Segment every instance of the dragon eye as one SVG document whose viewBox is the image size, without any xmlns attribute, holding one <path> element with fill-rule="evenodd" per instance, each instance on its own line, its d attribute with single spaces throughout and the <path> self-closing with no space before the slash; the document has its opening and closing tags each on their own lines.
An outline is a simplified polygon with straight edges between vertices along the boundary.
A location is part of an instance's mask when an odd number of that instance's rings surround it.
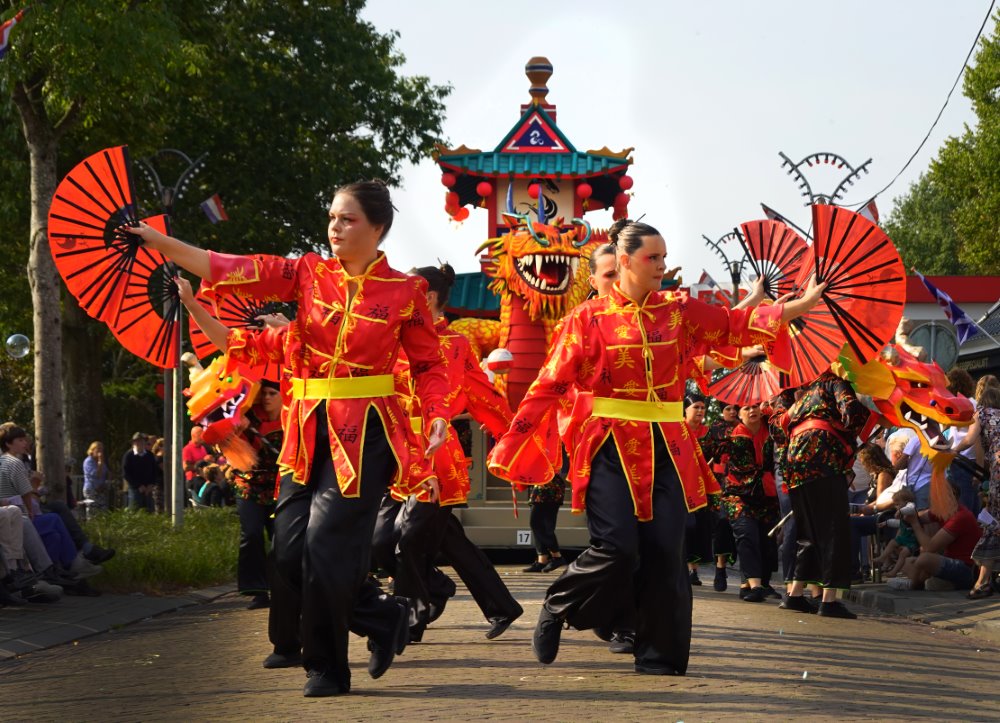
<svg viewBox="0 0 1000 723">
<path fill-rule="evenodd" d="M 920 389 L 928 388 L 929 386 L 927 383 L 914 381 L 911 384 L 911 388 Z"/>
</svg>

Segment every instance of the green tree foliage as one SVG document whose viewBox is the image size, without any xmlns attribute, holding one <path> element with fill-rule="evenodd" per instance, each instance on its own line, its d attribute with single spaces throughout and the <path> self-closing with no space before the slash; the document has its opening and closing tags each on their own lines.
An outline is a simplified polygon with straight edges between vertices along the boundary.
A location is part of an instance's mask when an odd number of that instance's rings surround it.
<svg viewBox="0 0 1000 723">
<path fill-rule="evenodd" d="M 948 138 L 926 173 L 902 196 L 896 199 L 885 228 L 897 244 L 905 262 L 924 273 L 951 274 L 1000 274 L 1000 256 L 997 252 L 997 239 L 1000 234 L 1000 37 L 996 28 L 991 36 L 981 40 L 973 64 L 967 70 L 964 79 L 963 92 L 972 102 L 977 121 L 975 128 L 967 128 L 961 136 Z"/>
<path fill-rule="evenodd" d="M 127 143 L 135 160 L 165 148 L 179 148 L 194 158 L 207 153 L 206 163 L 177 201 L 173 221 L 177 235 L 218 251 L 288 253 L 325 248 L 325 210 L 331 191 L 341 184 L 372 176 L 395 181 L 402 163 L 426 157 L 440 134 L 448 87 L 399 73 L 404 59 L 394 47 L 396 34 L 379 31 L 358 17 L 364 3 L 358 0 L 214 0 L 129 1 L 123 0 L 55 0 L 33 5 L 11 35 L 11 51 L 0 64 L 0 224 L 12 263 L 0 268 L 5 297 L 0 300 L 0 330 L 22 331 L 50 355 L 52 342 L 23 327 L 33 311 L 59 309 L 59 300 L 50 294 L 33 305 L 26 275 L 10 266 L 28 264 L 32 238 L 42 238 L 52 188 L 38 182 L 38 167 L 51 163 L 51 178 L 58 179 L 82 158 L 103 147 Z M 112 338 L 104 340 L 105 393 L 116 420 L 132 419 L 146 432 L 158 416 L 154 388 L 160 376 L 147 364 L 124 363 Z M 210 226 L 197 204 L 215 192 L 221 194 L 231 221 Z M 159 213 L 161 205 L 139 172 L 135 177 L 144 213 Z M 164 184 L 173 184 L 182 169 L 162 155 L 154 164 Z M 7 19 L 24 4 L 19 0 L 0 0 L 0 18 Z M 38 398 L 38 374 L 32 390 L 20 390 Z M 24 115 L 36 126 L 36 135 L 29 134 Z M 8 408 L 0 390 L 0 409 Z M 54 416 L 48 426 L 61 424 Z"/>
</svg>

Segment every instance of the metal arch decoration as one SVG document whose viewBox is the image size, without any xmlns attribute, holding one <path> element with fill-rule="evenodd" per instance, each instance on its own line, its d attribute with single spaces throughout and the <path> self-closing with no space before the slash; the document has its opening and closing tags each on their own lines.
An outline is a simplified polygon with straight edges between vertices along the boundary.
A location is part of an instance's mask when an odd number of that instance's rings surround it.
<svg viewBox="0 0 1000 723">
<path fill-rule="evenodd" d="M 169 215 L 174 216 L 174 205 L 187 189 L 194 177 L 204 166 L 208 153 L 204 153 L 196 159 L 192 160 L 187 154 L 177 149 L 168 148 L 157 151 L 153 156 L 148 158 L 138 159 L 135 164 L 150 185 L 157 196 L 165 212 Z M 152 162 L 158 157 L 172 155 L 177 157 L 187 165 L 173 185 L 164 185 Z"/>
<path fill-rule="evenodd" d="M 800 193 L 806 200 L 805 206 L 810 206 L 818 203 L 827 204 L 840 204 L 848 187 L 853 185 L 860 176 L 869 172 L 868 166 L 872 163 L 871 157 L 856 167 L 841 155 L 831 152 L 818 152 L 807 155 L 800 161 L 796 163 L 783 152 L 779 151 L 779 155 L 782 159 L 782 167 L 787 168 L 787 173 L 794 177 L 800 189 Z M 821 165 L 828 165 L 838 169 L 846 169 L 846 175 L 829 194 L 815 192 L 804 172 L 803 168 L 812 168 Z"/>
</svg>

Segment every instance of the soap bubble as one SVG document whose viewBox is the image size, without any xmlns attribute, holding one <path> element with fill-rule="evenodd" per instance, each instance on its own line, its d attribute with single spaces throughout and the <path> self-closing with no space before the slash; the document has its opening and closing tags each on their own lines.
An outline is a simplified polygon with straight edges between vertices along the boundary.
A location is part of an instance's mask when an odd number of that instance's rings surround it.
<svg viewBox="0 0 1000 723">
<path fill-rule="evenodd" d="M 24 334 L 12 334 L 6 341 L 6 350 L 8 355 L 15 359 L 20 359 L 26 357 L 30 350 L 30 341 Z"/>
</svg>

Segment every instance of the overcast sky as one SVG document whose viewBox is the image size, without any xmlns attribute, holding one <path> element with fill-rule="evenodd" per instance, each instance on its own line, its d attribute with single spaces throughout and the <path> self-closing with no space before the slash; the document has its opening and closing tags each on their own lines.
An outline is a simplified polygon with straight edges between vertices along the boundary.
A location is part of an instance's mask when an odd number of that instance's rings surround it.
<svg viewBox="0 0 1000 723">
<path fill-rule="evenodd" d="M 780 166 L 779 150 L 797 161 L 815 151 L 834 151 L 856 166 L 872 157 L 871 171 L 847 193 L 847 202 L 862 202 L 893 178 L 919 144 L 942 104 L 990 4 L 982 1 L 848 0 L 827 4 L 784 1 L 643 2 L 547 1 L 470 2 L 370 0 L 362 15 L 382 31 L 399 31 L 398 49 L 408 58 L 402 72 L 429 76 L 435 83 L 453 85 L 443 129 L 449 144 L 492 150 L 519 118 L 519 105 L 529 100 L 524 64 L 533 55 L 547 56 L 554 67 L 548 101 L 557 105 L 559 126 L 578 149 L 634 147 L 632 217 L 642 214 L 667 238 L 669 265 L 682 265 L 686 282 L 694 281 L 704 267 L 721 282 L 726 278 L 720 260 L 706 248 L 701 235 L 717 238 L 742 222 L 762 217 L 761 200 L 808 226 L 808 214 L 796 185 Z M 393 192 L 399 215 L 385 247 L 392 265 L 402 270 L 447 259 L 459 272 L 479 270 L 474 249 L 487 237 L 486 210 L 476 210 L 460 228 L 444 213 L 439 169 L 431 159 L 404 169 L 402 188 Z M 944 140 L 975 120 L 960 85 L 927 145 L 902 177 L 878 200 L 882 216 L 927 166 Z M 814 190 L 832 190 L 839 178 L 836 174 L 812 176 Z M 595 212 L 586 216 L 595 226 L 608 226 L 610 215 Z"/>
</svg>

